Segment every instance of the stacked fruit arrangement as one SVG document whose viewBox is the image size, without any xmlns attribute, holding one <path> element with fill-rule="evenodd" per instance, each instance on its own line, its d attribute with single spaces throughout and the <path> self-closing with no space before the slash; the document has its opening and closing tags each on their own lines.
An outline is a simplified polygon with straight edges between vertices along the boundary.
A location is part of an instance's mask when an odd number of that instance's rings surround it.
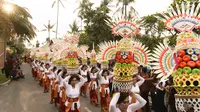
<svg viewBox="0 0 200 112">
<path fill-rule="evenodd" d="M 115 77 L 114 78 L 115 80 L 124 81 L 132 80 L 132 76 L 134 75 L 134 71 L 138 69 L 137 68 L 134 62 L 133 63 L 134 57 L 134 55 L 132 51 L 127 51 L 121 52 L 123 51 L 118 51 L 116 54 L 116 58 L 115 56 L 116 62 L 114 70 Z"/>
<path fill-rule="evenodd" d="M 194 41 L 186 44 L 188 48 L 180 49 L 180 43 L 177 42 L 178 46 L 177 58 L 175 59 L 176 61 L 176 69 L 173 73 L 174 81 L 174 86 L 179 95 L 200 95 L 200 49 L 195 47 L 190 47 L 194 45 Z M 183 35 L 181 35 L 177 38 L 181 43 L 184 39 L 184 42 L 187 42 L 193 40 L 198 40 L 192 36 L 187 31 L 184 38 Z M 191 38 L 187 37 L 190 36 Z M 183 42 L 182 45 L 184 44 Z M 188 38 L 185 38 L 186 37 Z"/>
<path fill-rule="evenodd" d="M 68 52 L 68 53 L 66 57 L 66 63 L 68 68 L 77 68 L 78 64 L 79 66 L 78 55 L 76 51 L 72 51 Z"/>
<path fill-rule="evenodd" d="M 93 49 L 90 55 L 90 61 L 92 65 L 93 65 L 97 64 L 96 55 L 95 49 L 94 51 Z"/>
</svg>

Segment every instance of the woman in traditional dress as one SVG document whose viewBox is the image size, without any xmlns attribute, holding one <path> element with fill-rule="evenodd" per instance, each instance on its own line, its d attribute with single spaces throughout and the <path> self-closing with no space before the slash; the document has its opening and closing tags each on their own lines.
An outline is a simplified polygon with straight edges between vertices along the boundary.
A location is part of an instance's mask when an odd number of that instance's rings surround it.
<svg viewBox="0 0 200 112">
<path fill-rule="evenodd" d="M 84 64 L 85 65 L 81 65 L 79 69 L 80 71 L 80 75 L 84 78 L 85 78 L 86 81 L 89 81 L 87 80 L 88 70 L 88 66 Z M 81 95 L 83 95 L 84 97 L 88 97 L 86 95 L 88 84 L 88 82 L 85 82 L 83 86 L 81 88 Z"/>
<path fill-rule="evenodd" d="M 96 67 L 92 67 L 90 71 L 89 72 L 90 80 L 89 87 L 90 101 L 92 103 L 96 105 L 98 105 L 98 91 L 97 78 L 97 74 L 98 74 L 100 70 Z"/>
<path fill-rule="evenodd" d="M 135 75 L 133 78 L 133 85 L 131 89 L 131 93 L 132 92 L 136 94 L 140 95 L 140 88 L 139 88 L 144 82 L 146 80 L 139 75 Z M 141 109 L 139 110 L 136 111 L 138 112 L 142 112 Z M 136 80 L 139 79 L 139 81 Z"/>
<path fill-rule="evenodd" d="M 45 66 L 44 74 L 43 77 L 43 81 L 44 93 L 48 92 L 49 90 L 50 80 L 48 76 L 50 73 L 50 64 L 47 63 Z"/>
<path fill-rule="evenodd" d="M 139 87 L 144 83 L 145 79 L 139 75 L 135 75 L 133 78 L 133 85 L 131 91 L 132 92 L 136 94 L 140 94 L 140 88 Z M 136 80 L 139 79 L 139 81 Z"/>
<path fill-rule="evenodd" d="M 146 103 L 146 102 L 140 95 L 132 93 L 131 94 L 127 93 L 118 93 L 114 94 L 114 95 L 110 103 L 109 110 L 109 112 L 134 112 L 139 109 L 143 107 Z M 135 99 L 136 99 L 135 103 L 130 103 L 130 97 L 134 98 Z"/>
<path fill-rule="evenodd" d="M 101 100 L 100 98 L 101 104 L 101 110 L 104 112 L 104 111 L 108 111 L 109 107 L 110 100 L 110 96 L 109 83 L 109 79 L 113 77 L 114 75 L 106 69 L 103 70 L 102 69 L 98 76 L 100 84 L 100 96 Z"/>
<path fill-rule="evenodd" d="M 32 75 L 34 79 L 35 77 L 35 66 L 36 60 L 33 60 L 31 64 L 32 71 Z"/>
<path fill-rule="evenodd" d="M 58 88 L 59 94 L 59 105 L 60 103 L 59 111 L 62 112 L 64 109 L 64 103 L 66 99 L 64 96 L 66 96 L 62 94 L 64 93 L 65 95 L 65 88 L 63 88 L 63 80 L 67 75 L 67 69 L 64 67 L 63 67 L 61 72 L 59 73 L 55 82 L 58 84 L 55 86 L 55 89 Z"/>
<path fill-rule="evenodd" d="M 55 83 L 55 85 L 52 84 L 52 85 L 54 89 L 54 95 L 53 93 L 55 101 L 56 102 L 54 102 L 56 107 L 57 107 L 57 103 L 61 103 L 59 101 L 60 99 L 59 92 L 60 94 L 59 83 L 57 80 L 58 78 L 58 74 L 63 71 L 61 70 L 63 69 L 58 69 L 56 72 L 56 80 L 54 81 Z"/>
<path fill-rule="evenodd" d="M 40 86 L 44 86 L 43 83 L 43 79 L 42 81 L 43 77 L 44 69 L 44 64 L 43 61 L 40 65 L 39 70 L 39 77 L 38 75 L 39 80 L 39 84 Z"/>
<path fill-rule="evenodd" d="M 39 59 L 38 62 L 36 64 L 36 80 L 39 80 L 40 70 L 40 65 L 41 63 Z"/>
<path fill-rule="evenodd" d="M 80 112 L 80 98 L 79 100 L 80 93 L 80 89 L 87 80 L 80 75 L 69 75 L 71 76 L 67 76 L 64 80 L 63 84 L 66 89 L 66 94 L 67 98 L 65 104 L 66 108 L 65 106 L 65 112 Z"/>
<path fill-rule="evenodd" d="M 54 98 L 55 88 L 55 82 L 57 75 L 56 77 L 56 73 L 57 67 L 54 66 L 51 71 L 50 74 L 51 75 L 48 75 L 49 80 L 50 78 L 50 82 L 51 88 L 50 86 L 51 90 L 51 97 L 50 104 L 52 104 L 54 99 L 54 102 L 56 102 Z M 56 106 L 56 103 L 55 104 Z"/>
</svg>

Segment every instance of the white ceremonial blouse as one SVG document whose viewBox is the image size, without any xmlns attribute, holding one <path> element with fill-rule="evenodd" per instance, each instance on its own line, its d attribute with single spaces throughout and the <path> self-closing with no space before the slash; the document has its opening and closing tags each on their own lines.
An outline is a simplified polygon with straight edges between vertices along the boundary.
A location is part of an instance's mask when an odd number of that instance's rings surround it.
<svg viewBox="0 0 200 112">
<path fill-rule="evenodd" d="M 113 77 L 115 75 L 110 72 L 108 73 L 111 75 L 106 76 L 106 80 L 104 76 L 102 76 L 102 70 L 101 70 L 98 76 L 99 78 L 99 83 L 102 84 L 109 84 L 109 79 Z M 110 90 L 109 88 L 105 88 L 104 92 L 105 91 L 106 93 L 106 90 L 109 94 Z M 100 91 L 101 93 L 102 89 L 100 86 Z"/>
<path fill-rule="evenodd" d="M 64 79 L 60 76 L 64 73 L 62 71 L 57 75 L 55 83 L 56 82 L 60 83 L 59 84 L 58 90 L 60 98 L 61 96 L 62 98 L 62 91 L 61 93 L 60 89 L 63 85 L 63 81 Z"/>
<path fill-rule="evenodd" d="M 79 68 L 80 74 L 82 76 L 87 76 L 88 70 L 88 69 L 84 71 L 80 69 L 82 68 L 82 64 Z M 88 81 L 87 77 L 85 77 L 86 81 Z"/>
<path fill-rule="evenodd" d="M 145 79 L 138 75 L 137 77 L 140 79 L 136 84 L 132 86 L 131 91 L 131 92 L 136 93 L 140 93 L 140 88 L 139 87 L 144 83 Z"/>
<path fill-rule="evenodd" d="M 143 107 L 146 103 L 146 102 L 140 95 L 136 94 L 135 94 L 136 102 L 129 105 L 127 109 L 127 112 L 134 112 L 139 109 Z M 120 97 L 120 93 L 116 93 L 113 97 L 110 103 L 109 110 L 109 112 L 121 112 L 119 108 L 117 108 L 117 105 L 116 107 L 119 97 Z"/>
<path fill-rule="evenodd" d="M 109 79 L 113 77 L 115 75 L 113 73 L 109 72 L 110 75 L 106 76 L 106 80 L 104 76 L 102 76 L 102 69 L 101 71 L 98 76 L 99 76 L 99 80 L 100 84 L 109 84 Z"/>
<path fill-rule="evenodd" d="M 48 76 L 49 80 L 50 79 L 56 78 L 56 76 L 55 72 L 51 71 L 49 75 Z M 52 85 L 52 80 L 50 84 Z"/>
<path fill-rule="evenodd" d="M 67 76 L 63 81 L 63 85 L 66 89 L 66 96 L 70 98 L 75 98 L 79 97 L 80 93 L 80 89 L 86 81 L 85 78 L 83 78 L 82 76 L 78 76 L 80 77 L 80 82 L 78 82 L 75 86 L 75 88 L 73 88 L 69 83 L 68 85 L 69 79 L 71 76 Z M 78 101 L 79 102 L 73 102 L 71 109 L 74 110 L 75 110 L 74 105 L 76 103 L 77 103 L 77 108 L 80 108 L 80 102 Z M 66 100 L 65 104 L 67 107 L 68 103 L 68 100 Z"/>
</svg>

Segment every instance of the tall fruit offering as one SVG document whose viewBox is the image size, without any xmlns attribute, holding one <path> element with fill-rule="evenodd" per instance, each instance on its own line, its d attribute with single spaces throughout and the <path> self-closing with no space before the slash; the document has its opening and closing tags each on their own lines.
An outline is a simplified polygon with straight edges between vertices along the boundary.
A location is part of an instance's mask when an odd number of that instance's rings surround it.
<svg viewBox="0 0 200 112">
<path fill-rule="evenodd" d="M 171 8 L 167 13 L 163 12 L 161 17 L 163 18 L 159 17 L 158 18 L 163 21 L 165 25 L 168 30 L 175 30 L 180 32 L 177 37 L 175 49 L 171 49 L 168 45 L 168 41 L 164 40 L 163 44 L 159 44 L 157 48 L 155 49 L 154 54 L 155 54 L 153 58 L 155 59 L 156 63 L 154 63 L 154 68 L 156 69 L 156 73 L 159 73 L 159 77 L 167 78 L 169 75 L 173 75 L 174 87 L 178 93 L 175 95 L 176 109 L 181 112 L 186 112 L 188 111 L 186 107 L 186 106 L 191 108 L 196 112 L 200 112 L 200 56 L 200 39 L 198 35 L 193 32 L 193 29 L 197 29 L 200 28 L 200 17 L 198 12 L 200 11 L 199 6 L 200 4 L 196 3 L 190 3 L 184 4 L 183 2 L 180 6 L 176 4 L 175 6 L 171 6 Z M 190 4 L 192 4 L 191 6 L 190 8 Z"/>
</svg>

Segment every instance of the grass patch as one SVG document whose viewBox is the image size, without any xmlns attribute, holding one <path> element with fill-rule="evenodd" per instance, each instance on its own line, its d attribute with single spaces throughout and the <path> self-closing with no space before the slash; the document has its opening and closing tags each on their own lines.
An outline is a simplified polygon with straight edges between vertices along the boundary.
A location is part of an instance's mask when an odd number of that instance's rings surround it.
<svg viewBox="0 0 200 112">
<path fill-rule="evenodd" d="M 6 78 L 5 73 L 4 75 L 0 69 L 0 84 L 4 83 L 10 79 L 8 78 Z"/>
</svg>

